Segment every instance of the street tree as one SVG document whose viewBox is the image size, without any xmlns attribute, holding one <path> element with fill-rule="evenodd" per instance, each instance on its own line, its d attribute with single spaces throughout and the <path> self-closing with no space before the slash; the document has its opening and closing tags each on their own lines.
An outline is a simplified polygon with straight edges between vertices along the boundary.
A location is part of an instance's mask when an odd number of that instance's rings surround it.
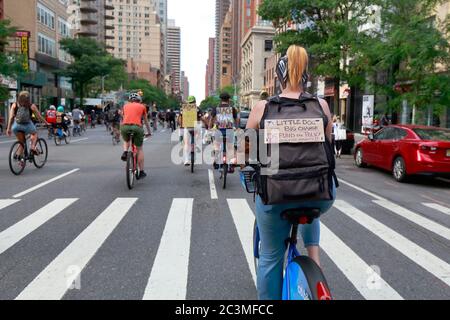
<svg viewBox="0 0 450 320">
<path fill-rule="evenodd" d="M 435 10 L 442 1 L 436 0 L 404 0 L 392 1 L 384 0 L 381 9 L 381 23 L 377 35 L 365 49 L 359 60 L 365 64 L 365 71 L 372 80 L 370 84 L 376 93 L 387 97 L 387 109 L 399 109 L 403 101 L 420 110 L 433 110 L 437 113 L 450 104 L 450 77 L 448 68 L 450 64 L 450 56 L 449 19 L 448 15 L 444 20 L 438 20 L 435 15 Z M 376 81 L 381 70 L 386 74 L 384 81 Z"/>
<path fill-rule="evenodd" d="M 288 25 L 298 26 L 281 32 L 275 38 L 279 53 L 284 53 L 291 44 L 303 45 L 308 51 L 311 57 L 310 72 L 317 76 L 329 77 L 334 79 L 334 107 L 338 108 L 341 80 L 353 85 L 362 80 L 357 66 L 350 67 L 348 62 L 351 58 L 360 54 L 362 48 L 366 43 L 366 39 L 371 36 L 367 33 L 359 32 L 361 28 L 372 20 L 375 14 L 374 6 L 380 4 L 380 0 L 264 0 L 259 8 L 259 13 L 263 19 L 272 21 L 276 29 L 283 30 Z"/>
<path fill-rule="evenodd" d="M 81 38 L 73 39 L 67 38 L 60 41 L 61 48 L 70 54 L 73 58 L 73 62 L 65 69 L 58 73 L 62 75 L 71 78 L 72 82 L 80 100 L 81 107 L 83 104 L 83 100 L 85 96 L 87 86 L 91 83 L 94 78 L 106 76 L 112 72 L 117 67 L 124 66 L 124 61 L 113 57 L 106 51 L 104 47 L 94 40 L 89 38 Z"/>
<path fill-rule="evenodd" d="M 164 91 L 154 86 L 148 81 L 143 79 L 130 80 L 126 86 L 126 90 L 133 91 L 142 90 L 143 94 L 143 102 L 151 106 L 154 102 L 159 107 L 166 107 L 169 103 L 169 98 L 167 96 Z"/>
<path fill-rule="evenodd" d="M 220 103 L 220 99 L 216 96 L 211 96 L 207 97 L 201 102 L 199 107 L 200 107 L 201 110 L 206 111 L 207 109 L 217 107 Z"/>
</svg>

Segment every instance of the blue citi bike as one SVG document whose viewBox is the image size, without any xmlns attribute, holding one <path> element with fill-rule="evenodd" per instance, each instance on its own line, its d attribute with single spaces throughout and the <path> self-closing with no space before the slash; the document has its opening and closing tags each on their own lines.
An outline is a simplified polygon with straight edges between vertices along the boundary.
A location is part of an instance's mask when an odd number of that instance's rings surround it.
<svg viewBox="0 0 450 320">
<path fill-rule="evenodd" d="M 307 256 L 302 256 L 297 247 L 297 235 L 299 225 L 311 224 L 315 219 L 320 217 L 321 213 L 319 209 L 304 208 L 288 209 L 282 213 L 280 218 L 289 221 L 292 225 L 290 237 L 286 239 L 287 259 L 285 262 L 285 267 L 283 283 L 282 300 L 332 300 L 332 298 L 328 284 L 324 275 L 320 268 L 312 259 Z M 240 171 L 240 175 L 241 183 L 248 193 L 255 193 L 255 175 L 257 171 L 251 166 L 245 168 Z M 257 273 L 260 254 L 260 243 L 261 241 L 258 226 L 255 219 L 253 234 L 253 249 L 255 268 Z"/>
</svg>

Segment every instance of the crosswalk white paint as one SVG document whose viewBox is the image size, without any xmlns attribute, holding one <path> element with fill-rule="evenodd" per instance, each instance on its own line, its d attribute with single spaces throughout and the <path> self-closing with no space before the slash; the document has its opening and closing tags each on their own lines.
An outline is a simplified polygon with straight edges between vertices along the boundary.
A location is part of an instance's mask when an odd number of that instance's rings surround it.
<svg viewBox="0 0 450 320">
<path fill-rule="evenodd" d="M 0 199 L 0 210 L 8 207 L 20 201 L 19 199 Z"/>
<path fill-rule="evenodd" d="M 450 229 L 435 222 L 409 210 L 398 205 L 390 201 L 384 200 L 374 200 L 373 202 L 386 209 L 414 223 L 428 230 L 449 240 L 450 240 Z"/>
<path fill-rule="evenodd" d="M 159 247 L 143 297 L 144 300 L 186 300 L 190 247 L 193 203 L 193 199 L 174 199 L 171 207 Z"/>
<path fill-rule="evenodd" d="M 430 273 L 443 282 L 448 286 L 450 286 L 450 265 L 444 261 L 422 248 L 403 236 L 354 207 L 346 202 L 341 200 L 337 200 L 334 206 L 340 211 L 371 232 L 391 246 L 425 270 Z"/>
<path fill-rule="evenodd" d="M 80 170 L 80 169 L 77 168 L 65 173 L 48 180 L 37 185 L 24 191 L 17 194 L 12 197 L 14 198 L 18 198 L 22 197 L 27 194 L 32 192 L 49 184 L 56 181 L 61 179 L 67 176 Z"/>
<path fill-rule="evenodd" d="M 22 291 L 16 299 L 19 300 L 58 300 L 62 298 L 77 277 L 109 236 L 121 221 L 137 200 L 137 198 L 119 198 L 114 201 L 71 243 Z M 82 287 L 82 278 L 80 283 Z"/>
<path fill-rule="evenodd" d="M 349 247 L 329 229 L 323 224 L 321 224 L 321 241 L 320 246 L 338 268 L 353 285 L 366 300 L 403 300 L 399 293 L 392 288 L 381 276 L 377 276 L 376 283 L 370 283 L 370 274 L 372 271 L 371 267 L 365 262 Z"/>
<path fill-rule="evenodd" d="M 0 233 L 0 254 L 6 251 L 29 234 L 38 228 L 61 212 L 66 208 L 79 199 L 56 199 L 47 205 Z"/>
<path fill-rule="evenodd" d="M 423 205 L 427 207 L 441 212 L 442 213 L 447 214 L 445 215 L 450 215 L 450 208 L 448 208 L 444 206 L 434 203 L 423 203 Z"/>
<path fill-rule="evenodd" d="M 236 227 L 241 244 L 244 250 L 244 253 L 253 279 L 256 286 L 256 275 L 254 263 L 253 242 L 253 232 L 255 217 L 252 210 L 245 199 L 227 199 L 229 208 L 231 212 L 234 223 Z"/>
</svg>

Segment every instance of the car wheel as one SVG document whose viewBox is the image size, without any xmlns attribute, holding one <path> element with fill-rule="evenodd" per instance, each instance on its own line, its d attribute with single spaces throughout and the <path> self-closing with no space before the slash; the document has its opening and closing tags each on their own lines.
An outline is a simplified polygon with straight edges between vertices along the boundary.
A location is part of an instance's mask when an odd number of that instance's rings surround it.
<svg viewBox="0 0 450 320">
<path fill-rule="evenodd" d="M 363 152 L 361 148 L 358 148 L 356 151 L 355 159 L 355 163 L 357 167 L 362 168 L 366 167 L 367 165 L 363 160 Z"/>
<path fill-rule="evenodd" d="M 393 175 L 396 181 L 401 182 L 405 182 L 407 177 L 406 170 L 406 168 L 404 160 L 402 157 L 398 157 L 394 160 L 392 172 L 393 170 Z"/>
</svg>

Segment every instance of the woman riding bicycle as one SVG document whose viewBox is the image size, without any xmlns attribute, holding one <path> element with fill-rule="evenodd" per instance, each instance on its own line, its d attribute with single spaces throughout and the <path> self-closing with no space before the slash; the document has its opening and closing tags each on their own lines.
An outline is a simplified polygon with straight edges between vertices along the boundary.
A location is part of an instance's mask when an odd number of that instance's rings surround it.
<svg viewBox="0 0 450 320">
<path fill-rule="evenodd" d="M 334 200 L 324 201 L 304 201 L 300 198 L 298 203 L 293 203 L 265 205 L 259 194 L 256 198 L 256 217 L 261 239 L 261 246 L 257 277 L 258 298 L 262 300 L 281 300 L 283 284 L 283 265 L 286 248 L 285 240 L 290 237 L 291 223 L 280 218 L 281 213 L 288 209 L 307 208 L 320 209 L 322 213 L 328 211 L 333 204 Z M 280 60 L 277 70 L 278 77 L 283 86 L 283 90 L 278 100 L 293 104 L 298 102 L 300 96 L 304 93 L 304 89 L 307 79 L 308 54 L 303 47 L 292 45 L 288 50 L 284 62 Z M 320 225 L 319 219 L 315 219 L 312 224 L 299 227 L 310 258 L 320 266 L 319 251 Z M 273 105 L 264 100 L 258 103 L 252 110 L 248 120 L 247 129 L 259 130 L 266 108 L 282 108 L 277 105 Z M 326 138 L 331 141 L 332 124 L 330 111 L 326 101 L 321 99 L 315 108 L 322 109 L 321 114 L 325 115 L 328 120 L 325 132 Z M 280 159 L 287 159 L 289 155 L 280 154 Z M 335 197 L 336 190 L 333 186 L 333 200 Z"/>
<path fill-rule="evenodd" d="M 32 143 L 31 144 L 31 151 L 36 153 L 36 144 L 38 139 L 38 135 L 37 130 L 32 120 L 32 114 L 34 114 L 37 119 L 44 124 L 49 125 L 45 119 L 41 115 L 36 105 L 32 104 L 31 101 L 29 92 L 23 91 L 19 93 L 17 104 L 16 102 L 11 106 L 10 115 L 7 128 L 7 135 L 11 137 L 12 132 L 17 136 L 17 140 L 25 144 L 26 136 L 30 134 Z"/>
</svg>

